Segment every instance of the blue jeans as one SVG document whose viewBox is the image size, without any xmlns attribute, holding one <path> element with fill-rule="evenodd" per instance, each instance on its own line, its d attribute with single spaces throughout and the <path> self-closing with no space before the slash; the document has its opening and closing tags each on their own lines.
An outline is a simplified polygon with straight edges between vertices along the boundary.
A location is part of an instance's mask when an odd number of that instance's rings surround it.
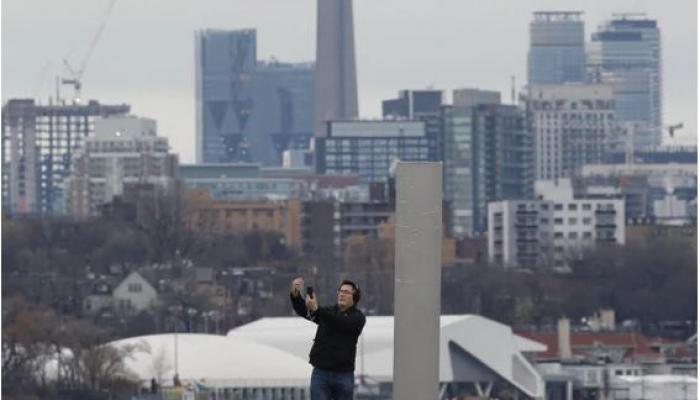
<svg viewBox="0 0 700 400">
<path fill-rule="evenodd" d="M 354 372 L 335 372 L 321 369 L 314 367 L 312 372 L 310 390 L 311 400 L 352 400 L 354 387 Z"/>
</svg>

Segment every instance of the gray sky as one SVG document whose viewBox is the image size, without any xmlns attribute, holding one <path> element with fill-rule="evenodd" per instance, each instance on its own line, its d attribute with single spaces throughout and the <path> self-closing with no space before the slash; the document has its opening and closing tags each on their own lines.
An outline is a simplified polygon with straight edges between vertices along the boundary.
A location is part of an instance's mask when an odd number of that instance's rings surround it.
<svg viewBox="0 0 700 400">
<path fill-rule="evenodd" d="M 378 117 L 381 113 L 381 100 L 394 97 L 398 90 L 431 87 L 448 91 L 460 87 L 475 87 L 501 91 L 503 100 L 510 100 L 510 76 L 514 74 L 518 88 L 525 81 L 529 23 L 534 10 L 580 10 L 585 12 L 586 37 L 615 12 L 641 11 L 658 20 L 662 34 L 664 117 L 666 124 L 683 121 L 686 125 L 677 142 L 695 143 L 697 128 L 697 2 L 692 0 L 354 0 L 356 53 L 361 117 Z M 167 136 L 184 163 L 194 161 L 194 30 L 202 28 L 238 29 L 258 28 L 258 59 L 267 59 L 272 56 L 284 61 L 307 61 L 315 59 L 315 0 L 118 0 L 84 75 L 83 97 L 107 103 L 125 102 L 131 104 L 133 114 L 157 119 L 160 134 Z M 62 59 L 68 56 L 72 65 L 80 64 L 106 10 L 108 0 L 2 0 L 2 98 L 39 97 L 44 103 L 54 91 L 53 76 L 65 74 Z"/>
</svg>

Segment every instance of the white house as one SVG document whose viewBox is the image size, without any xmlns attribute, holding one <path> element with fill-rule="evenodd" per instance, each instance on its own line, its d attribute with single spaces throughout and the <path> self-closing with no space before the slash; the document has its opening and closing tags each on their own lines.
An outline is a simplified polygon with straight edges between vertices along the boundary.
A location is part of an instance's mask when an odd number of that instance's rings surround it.
<svg viewBox="0 0 700 400">
<path fill-rule="evenodd" d="M 116 311 L 125 312 L 135 312 L 142 311 L 150 307 L 156 303 L 158 297 L 156 289 L 140 274 L 135 271 L 130 273 L 127 277 L 118 284 L 112 293 L 113 304 Z"/>
</svg>

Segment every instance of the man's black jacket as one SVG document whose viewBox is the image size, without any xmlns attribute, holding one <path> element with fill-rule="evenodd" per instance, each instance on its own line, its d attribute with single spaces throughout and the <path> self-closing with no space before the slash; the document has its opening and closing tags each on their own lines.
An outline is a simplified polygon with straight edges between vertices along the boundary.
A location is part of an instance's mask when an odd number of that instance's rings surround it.
<svg viewBox="0 0 700 400">
<path fill-rule="evenodd" d="M 358 338 L 361 333 L 366 321 L 364 314 L 354 306 L 344 312 L 336 305 L 328 307 L 319 307 L 314 313 L 309 314 L 303 298 L 299 295 L 295 296 L 290 294 L 292 304 L 296 313 L 300 316 L 315 322 L 318 326 L 313 345 L 310 352 L 310 364 L 318 368 L 338 372 L 349 372 L 354 371 L 355 366 L 356 346 Z"/>
</svg>

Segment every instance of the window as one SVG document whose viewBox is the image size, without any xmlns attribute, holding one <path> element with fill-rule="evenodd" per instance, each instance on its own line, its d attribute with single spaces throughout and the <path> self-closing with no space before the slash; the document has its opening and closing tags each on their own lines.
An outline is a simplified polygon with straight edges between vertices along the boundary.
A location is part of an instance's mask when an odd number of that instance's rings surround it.
<svg viewBox="0 0 700 400">
<path fill-rule="evenodd" d="M 587 203 L 585 203 L 582 205 L 582 209 L 585 210 L 591 210 L 591 204 Z"/>
<path fill-rule="evenodd" d="M 541 204 L 540 206 L 541 210 L 547 210 L 549 209 L 549 205 L 547 204 Z"/>
<path fill-rule="evenodd" d="M 570 218 L 568 219 L 568 223 L 569 225 L 573 225 L 577 224 L 577 218 Z"/>
<path fill-rule="evenodd" d="M 577 239 L 578 237 L 577 232 L 569 232 L 568 237 L 570 239 Z"/>
<path fill-rule="evenodd" d="M 554 220 L 554 224 L 557 225 L 562 225 L 563 223 L 563 218 L 555 218 Z"/>
<path fill-rule="evenodd" d="M 555 238 L 559 239 L 564 237 L 564 236 L 563 232 L 555 232 L 554 234 L 554 238 Z"/>
<path fill-rule="evenodd" d="M 563 204 L 555 204 L 554 206 L 554 210 L 559 211 L 563 210 Z"/>
<path fill-rule="evenodd" d="M 548 224 L 549 222 L 550 221 L 546 218 L 541 218 L 540 221 L 541 224 Z"/>
<path fill-rule="evenodd" d="M 586 217 L 588 218 L 583 218 L 582 220 L 584 225 L 591 225 L 592 221 L 591 218 L 590 218 Z"/>
<path fill-rule="evenodd" d="M 128 291 L 131 293 L 137 293 L 142 291 L 142 285 L 139 283 L 132 283 L 128 284 Z"/>
<path fill-rule="evenodd" d="M 590 232 L 583 232 L 582 236 L 583 236 L 584 239 L 591 239 L 592 237 L 592 233 Z"/>
</svg>

